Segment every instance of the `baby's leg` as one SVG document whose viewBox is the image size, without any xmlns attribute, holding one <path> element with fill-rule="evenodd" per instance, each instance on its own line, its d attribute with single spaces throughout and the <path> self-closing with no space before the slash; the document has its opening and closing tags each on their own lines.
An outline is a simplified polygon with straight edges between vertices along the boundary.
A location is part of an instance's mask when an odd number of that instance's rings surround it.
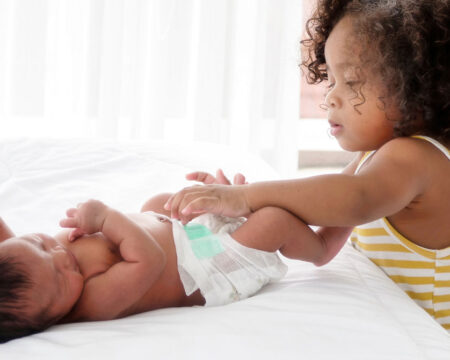
<svg viewBox="0 0 450 360">
<path fill-rule="evenodd" d="M 278 250 L 286 257 L 311 262 L 318 264 L 321 263 L 326 247 L 322 238 L 318 235 L 308 226 L 295 216 L 283 209 L 275 207 L 266 207 L 258 210 L 250 216 L 246 222 L 231 235 L 235 240 L 248 247 L 270 252 L 274 252 Z"/>
<path fill-rule="evenodd" d="M 141 209 L 141 212 L 149 211 L 153 211 L 170 217 L 170 211 L 168 211 L 164 209 L 164 205 L 172 194 L 170 193 L 162 193 L 152 197 L 145 202 Z"/>
</svg>

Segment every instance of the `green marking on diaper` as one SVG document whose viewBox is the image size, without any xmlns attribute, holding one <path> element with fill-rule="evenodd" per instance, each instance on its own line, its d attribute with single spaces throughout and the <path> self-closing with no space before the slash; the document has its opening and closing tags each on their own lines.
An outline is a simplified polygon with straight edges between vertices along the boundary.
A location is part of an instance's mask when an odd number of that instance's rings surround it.
<svg viewBox="0 0 450 360">
<path fill-rule="evenodd" d="M 208 228 L 204 226 L 199 224 L 192 223 L 184 226 L 184 228 L 191 243 L 191 247 L 195 255 L 199 259 L 210 258 L 224 251 L 222 246 L 218 237 L 211 232 Z"/>
</svg>

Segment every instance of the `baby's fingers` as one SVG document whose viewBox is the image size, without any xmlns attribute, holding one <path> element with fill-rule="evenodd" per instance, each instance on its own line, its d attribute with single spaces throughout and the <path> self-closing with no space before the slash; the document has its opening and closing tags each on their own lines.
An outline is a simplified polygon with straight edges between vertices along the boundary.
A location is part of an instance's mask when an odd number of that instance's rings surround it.
<svg viewBox="0 0 450 360">
<path fill-rule="evenodd" d="M 85 232 L 79 228 L 75 228 L 77 229 L 72 230 L 69 235 L 68 240 L 71 242 L 82 236 L 86 234 L 86 232 Z"/>
<path fill-rule="evenodd" d="M 76 218 L 70 217 L 69 218 L 61 219 L 59 223 L 61 227 L 68 228 L 74 228 L 78 226 L 78 222 Z"/>
<path fill-rule="evenodd" d="M 68 208 L 70 209 L 66 210 L 66 213 L 67 217 L 74 217 L 78 210 L 77 208 Z"/>
</svg>

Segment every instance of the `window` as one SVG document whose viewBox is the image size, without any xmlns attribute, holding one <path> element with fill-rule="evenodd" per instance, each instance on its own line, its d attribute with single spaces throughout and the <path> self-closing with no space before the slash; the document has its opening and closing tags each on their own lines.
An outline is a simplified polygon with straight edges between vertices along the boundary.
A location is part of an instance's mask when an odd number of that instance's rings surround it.
<svg viewBox="0 0 450 360">
<path fill-rule="evenodd" d="M 341 149 L 335 139 L 328 134 L 328 129 L 327 112 L 319 106 L 323 104 L 326 91 L 326 87 L 323 83 L 314 85 L 308 84 L 304 74 L 301 79 L 300 88 L 300 119 L 298 127 L 299 170 L 309 167 L 322 167 L 341 168 L 353 158 L 353 154 L 345 151 Z M 303 22 L 305 27 L 307 19 L 311 16 L 316 1 L 303 1 L 303 11 L 304 17 Z"/>
</svg>

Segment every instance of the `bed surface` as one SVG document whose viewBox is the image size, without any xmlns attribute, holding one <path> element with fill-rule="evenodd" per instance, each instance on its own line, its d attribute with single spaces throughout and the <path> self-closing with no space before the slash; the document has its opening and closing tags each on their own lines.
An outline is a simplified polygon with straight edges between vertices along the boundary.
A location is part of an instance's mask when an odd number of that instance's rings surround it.
<svg viewBox="0 0 450 360">
<path fill-rule="evenodd" d="M 285 278 L 268 286 L 251 298 L 225 306 L 208 308 L 199 307 L 163 309 L 112 321 L 57 325 L 42 333 L 0 345 L 0 359 L 257 359 L 409 359 L 450 359 L 450 336 L 374 265 L 347 244 L 339 255 L 328 265 L 318 268 L 306 263 L 286 260 L 289 270 Z M 227 148 L 209 144 L 185 145 L 160 143 L 121 144 L 75 140 L 0 140 L 0 214 L 16 233 L 41 232 L 52 234 L 58 231 L 58 223 L 67 208 L 89 198 L 96 198 L 124 212 L 137 212 L 147 198 L 160 192 L 175 191 L 191 183 L 184 180 L 184 174 L 194 170 L 214 171 L 221 166 L 229 176 L 240 170 L 250 182 L 277 178 L 270 167 L 256 157 Z"/>
</svg>

